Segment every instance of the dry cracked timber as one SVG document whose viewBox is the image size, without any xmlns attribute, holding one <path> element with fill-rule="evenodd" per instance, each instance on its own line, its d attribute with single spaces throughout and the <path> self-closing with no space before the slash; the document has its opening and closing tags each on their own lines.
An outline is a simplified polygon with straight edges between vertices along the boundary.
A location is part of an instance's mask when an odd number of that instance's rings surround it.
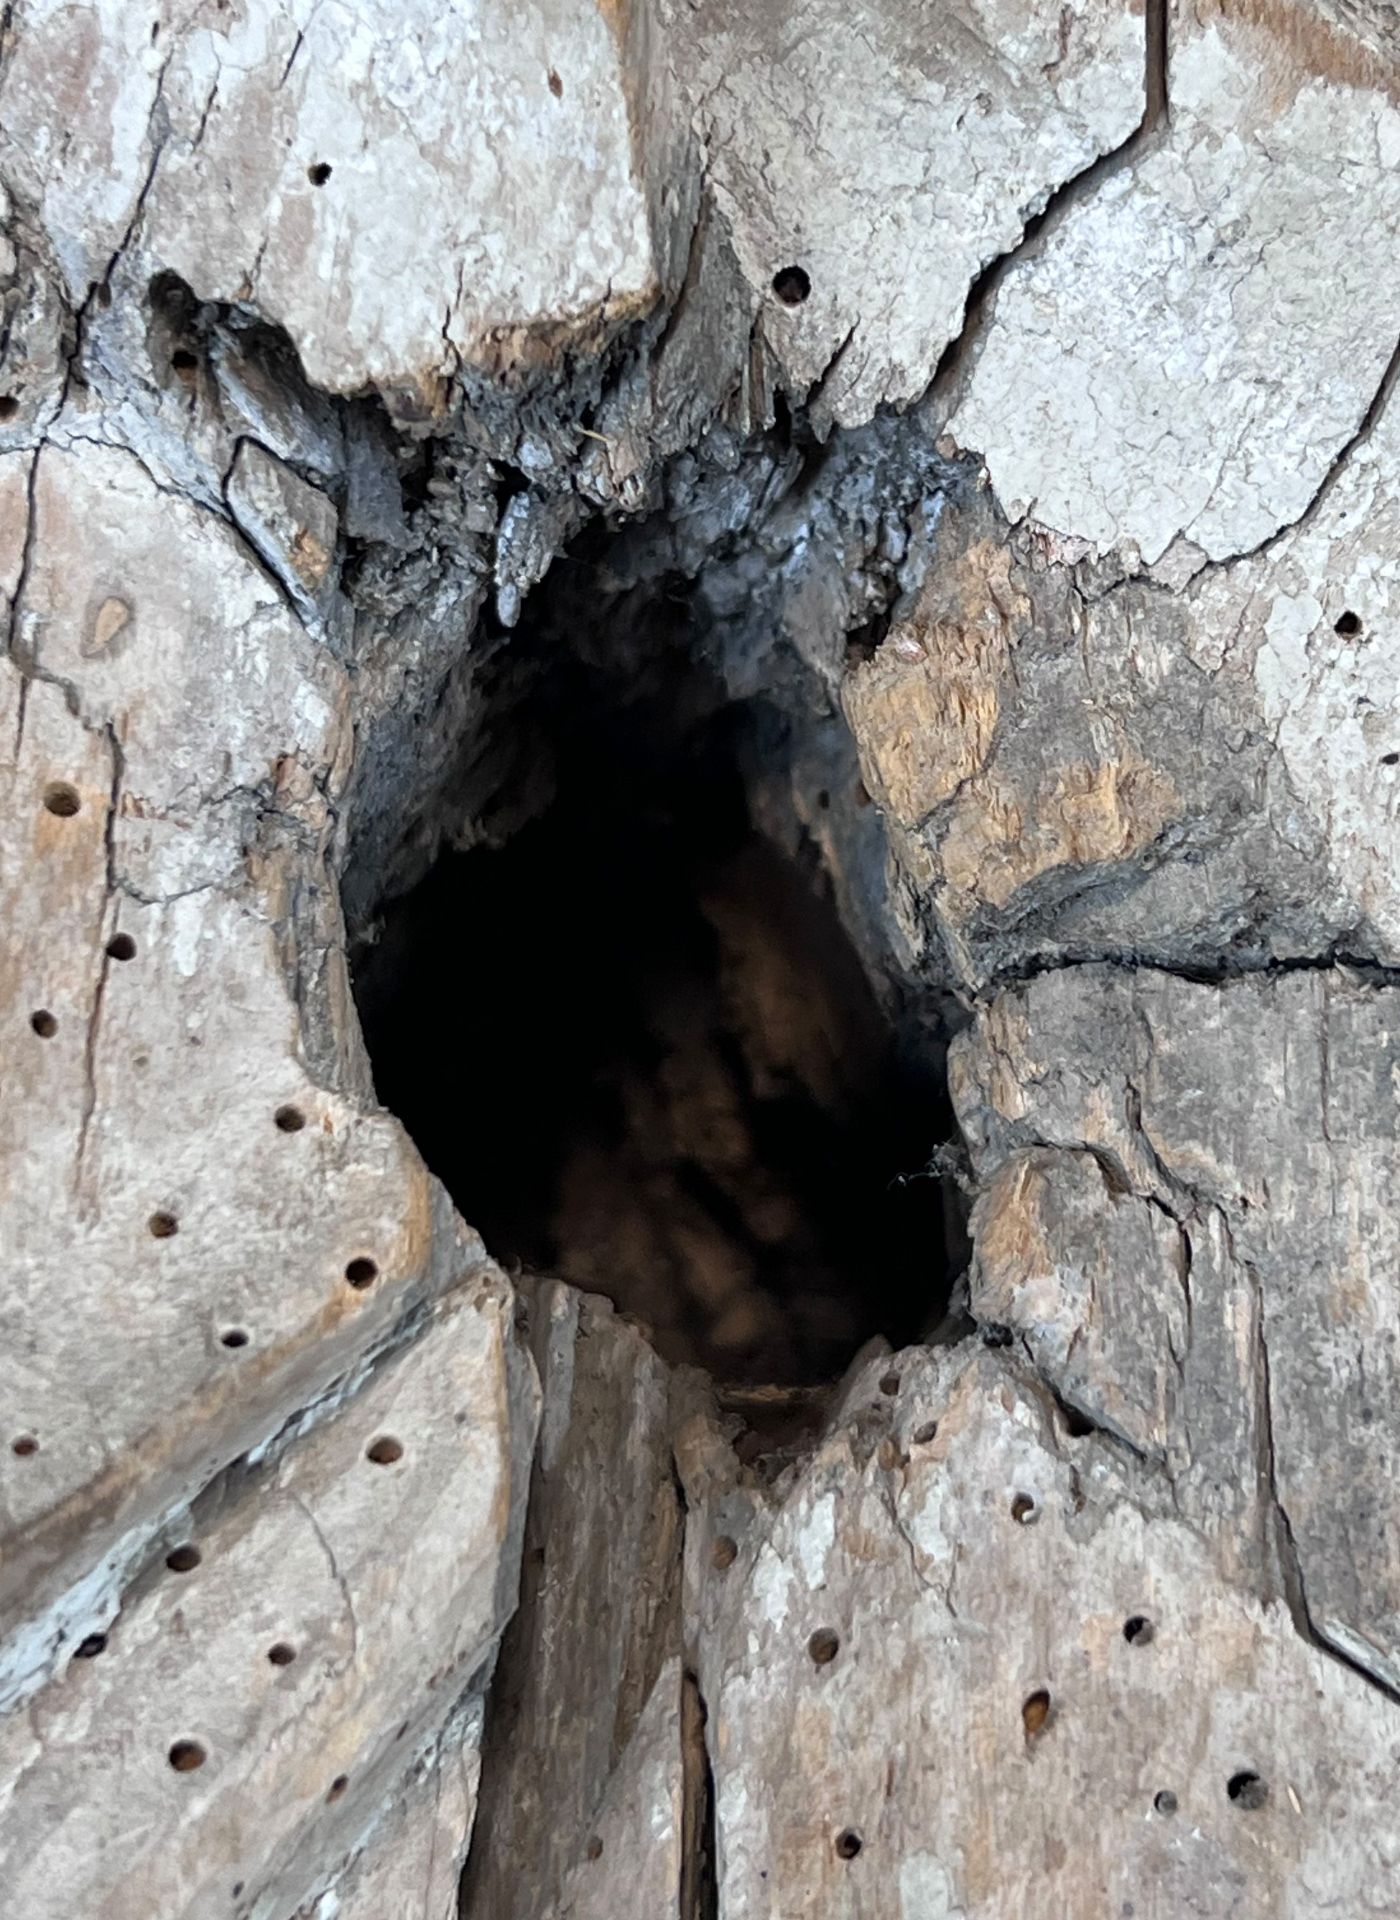
<svg viewBox="0 0 1400 1920">
<path fill-rule="evenodd" d="M 0 525 L 4 1054 L 0 1842 L 7 1914 L 242 1920 L 826 1915 L 935 1920 L 1356 1916 L 1400 1911 L 1400 1432 L 1397 1428 L 1400 454 L 1395 404 L 1400 38 L 1381 0 L 1006 0 L 530 5 L 17 0 L 0 15 Z M 962 1313 L 895 1354 L 877 1337 L 782 1435 L 723 1382 L 665 1362 L 631 1319 L 546 1273 L 506 1273 L 375 1093 L 351 973 L 443 849 L 505 845 L 550 807 L 552 764 L 533 744 L 549 641 L 640 686 L 683 657 L 720 706 L 767 717 L 738 770 L 754 828 L 831 900 L 882 1013 L 947 1083 L 962 1143 L 940 1155 L 972 1193 Z M 938 1319 L 947 1251 L 929 1239 L 926 1308 Z M 578 923 L 555 933 L 563 974 L 589 937 Z M 473 935 L 510 952 L 509 916 Z M 464 1059 L 459 1105 L 486 1104 Z"/>
</svg>

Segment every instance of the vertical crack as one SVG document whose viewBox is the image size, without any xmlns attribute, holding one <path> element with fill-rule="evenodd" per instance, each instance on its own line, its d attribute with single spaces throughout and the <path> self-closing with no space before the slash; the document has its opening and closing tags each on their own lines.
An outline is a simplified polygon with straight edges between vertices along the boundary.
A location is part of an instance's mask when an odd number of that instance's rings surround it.
<svg viewBox="0 0 1400 1920">
<path fill-rule="evenodd" d="M 1023 260 L 1058 226 L 1071 208 L 1097 191 L 1104 179 L 1129 165 L 1144 145 L 1170 122 L 1168 0 L 1145 0 L 1143 110 L 1139 123 L 1119 144 L 1091 160 L 1051 193 L 1042 209 L 1027 221 L 1014 245 L 991 261 L 973 281 L 965 301 L 962 327 L 941 356 L 928 392 L 931 398 L 948 394 L 958 383 L 984 333 L 989 312 L 1008 272 Z"/>
<path fill-rule="evenodd" d="M 289 1496 L 304 1514 L 326 1558 L 331 1576 L 339 1590 L 345 1606 L 351 1633 L 351 1642 L 345 1663 L 346 1669 L 353 1669 L 358 1656 L 358 1623 L 353 1596 L 346 1578 L 338 1564 L 337 1558 L 315 1512 L 303 1495 L 289 1489 Z"/>
<path fill-rule="evenodd" d="M 681 1710 L 682 1772 L 682 1855 L 679 1912 L 681 1920 L 718 1920 L 717 1832 L 713 1773 L 706 1737 L 708 1713 L 696 1674 L 688 1669 L 683 1676 Z"/>
<path fill-rule="evenodd" d="M 1397 339 L 1371 400 L 1356 430 L 1337 451 L 1313 494 L 1300 514 L 1279 526 L 1256 546 L 1232 557 L 1229 564 L 1234 565 L 1268 551 L 1285 536 L 1311 523 L 1334 488 L 1357 450 L 1370 438 L 1386 409 L 1400 375 L 1400 339 Z"/>
<path fill-rule="evenodd" d="M 26 520 L 19 571 L 8 612 L 6 640 L 6 652 L 24 672 L 29 664 L 22 658 L 18 650 L 20 616 L 31 572 L 36 539 L 37 515 L 37 472 L 43 445 L 42 441 L 34 451 L 26 478 Z"/>
<path fill-rule="evenodd" d="M 1400 1690 L 1332 1640 L 1316 1624 L 1309 1605 L 1302 1565 L 1293 1527 L 1279 1488 L 1273 1421 L 1271 1375 L 1262 1282 L 1256 1268 L 1248 1261 L 1240 1262 L 1249 1277 L 1254 1300 L 1257 1377 L 1259 1478 L 1268 1500 L 1275 1553 L 1284 1598 L 1300 1638 L 1347 1669 L 1391 1700 L 1400 1700 Z"/>
<path fill-rule="evenodd" d="M 75 1196 L 81 1191 L 90 1126 L 97 1104 L 97 1048 L 107 981 L 111 963 L 103 937 L 107 906 L 117 891 L 115 829 L 124 771 L 124 757 L 113 725 L 109 721 L 104 729 L 111 758 L 112 773 L 104 835 L 106 869 L 103 901 L 98 920 L 98 939 L 101 944 L 98 975 L 86 1028 L 84 1047 L 84 1090 L 73 1172 L 73 1189 Z"/>
</svg>

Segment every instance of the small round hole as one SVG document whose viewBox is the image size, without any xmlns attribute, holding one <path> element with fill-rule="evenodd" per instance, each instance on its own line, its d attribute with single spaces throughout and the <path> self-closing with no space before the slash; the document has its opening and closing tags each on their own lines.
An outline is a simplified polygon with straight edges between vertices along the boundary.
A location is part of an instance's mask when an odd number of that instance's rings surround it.
<svg viewBox="0 0 1400 1920">
<path fill-rule="evenodd" d="M 373 1440 L 366 1449 L 366 1458 L 374 1464 L 384 1465 L 393 1464 L 402 1458 L 404 1449 L 400 1441 L 390 1435 L 380 1435 Z"/>
<path fill-rule="evenodd" d="M 106 1633 L 97 1632 L 86 1636 L 74 1650 L 74 1658 L 90 1659 L 102 1653 L 108 1644 Z"/>
<path fill-rule="evenodd" d="M 563 84 L 558 72 L 551 68 L 548 72 L 547 83 L 551 94 L 556 98 L 562 98 L 563 92 Z"/>
<path fill-rule="evenodd" d="M 938 1429 L 937 1420 L 925 1422 L 915 1429 L 911 1437 L 914 1443 L 920 1445 L 930 1444 L 937 1437 Z"/>
<path fill-rule="evenodd" d="M 304 1112 L 294 1105 L 285 1105 L 276 1110 L 274 1117 L 275 1124 L 279 1130 L 285 1133 L 295 1133 L 303 1129 L 307 1123 Z"/>
<path fill-rule="evenodd" d="M 1033 1497 L 1023 1492 L 1019 1492 L 1012 1499 L 1010 1509 L 1013 1520 L 1022 1525 L 1034 1524 L 1039 1511 L 1037 1503 Z"/>
<path fill-rule="evenodd" d="M 879 1382 L 879 1389 L 882 1394 L 891 1397 L 898 1395 L 900 1385 L 900 1377 L 897 1372 L 892 1371 L 882 1376 Z"/>
<path fill-rule="evenodd" d="M 186 348 L 181 348 L 172 352 L 170 359 L 171 368 L 182 378 L 187 380 L 191 378 L 197 369 L 198 363 L 196 353 Z"/>
<path fill-rule="evenodd" d="M 824 1666 L 833 1662 L 840 1648 L 840 1639 L 834 1630 L 827 1628 L 816 1630 L 810 1637 L 807 1646 L 809 1656 L 815 1665 Z"/>
<path fill-rule="evenodd" d="M 589 1839 L 585 1851 L 587 1859 L 591 1862 L 598 1860 L 602 1856 L 604 1849 L 604 1842 L 596 1835 Z"/>
<path fill-rule="evenodd" d="M 249 1334 L 241 1328 L 231 1328 L 220 1334 L 220 1344 L 229 1349 L 237 1349 L 245 1347 L 249 1344 Z"/>
<path fill-rule="evenodd" d="M 326 184 L 330 178 L 333 170 L 331 164 L 324 162 L 315 162 L 307 168 L 307 178 L 313 186 L 320 187 Z"/>
<path fill-rule="evenodd" d="M 190 1572 L 201 1563 L 202 1556 L 200 1550 L 192 1544 L 184 1544 L 172 1550 L 166 1557 L 165 1563 L 170 1570 L 179 1573 Z"/>
<path fill-rule="evenodd" d="M 296 1651 L 289 1643 L 279 1642 L 272 1645 L 268 1650 L 267 1657 L 270 1663 L 278 1667 L 286 1667 L 293 1663 L 296 1657 Z"/>
<path fill-rule="evenodd" d="M 178 1218 L 168 1211 L 157 1211 L 150 1216 L 148 1222 L 148 1230 L 152 1236 L 158 1239 L 172 1238 L 178 1231 Z"/>
<path fill-rule="evenodd" d="M 1150 1619 L 1141 1615 L 1133 1615 L 1125 1621 L 1122 1629 L 1124 1638 L 1130 1645 L 1145 1646 L 1155 1638 L 1155 1628 Z"/>
<path fill-rule="evenodd" d="M 15 418 L 19 411 L 19 399 L 12 394 L 0 395 L 0 422 L 7 422 Z"/>
<path fill-rule="evenodd" d="M 328 1803 L 339 1799 L 344 1793 L 348 1786 L 348 1776 L 343 1774 L 336 1777 L 331 1784 L 326 1796 Z"/>
<path fill-rule="evenodd" d="M 805 302 L 811 292 L 811 282 L 808 273 L 800 265 L 791 265 L 780 269 L 773 277 L 772 289 L 779 301 L 787 307 L 796 307 Z"/>
<path fill-rule="evenodd" d="M 1047 1689 L 1038 1689 L 1026 1697 L 1021 1710 L 1024 1730 L 1027 1738 L 1033 1738 L 1042 1732 L 1049 1720 L 1051 1709 L 1051 1696 Z"/>
<path fill-rule="evenodd" d="M 127 962 L 135 958 L 137 949 L 134 939 L 129 933 L 117 933 L 106 943 L 105 952 L 110 959 L 120 962 Z"/>
<path fill-rule="evenodd" d="M 844 1829 L 837 1835 L 834 1844 L 836 1855 L 843 1860 L 852 1860 L 861 1852 L 863 1844 L 862 1836 L 853 1829 Z"/>
<path fill-rule="evenodd" d="M 1154 1809 L 1160 1814 L 1166 1816 L 1174 1815 L 1178 1809 L 1178 1800 L 1176 1794 L 1170 1790 L 1163 1789 L 1156 1793 L 1153 1800 Z"/>
<path fill-rule="evenodd" d="M 39 1443 L 36 1437 L 30 1434 L 24 1434 L 15 1438 L 11 1444 L 11 1450 L 14 1455 L 24 1458 L 31 1457 L 39 1451 Z"/>
<path fill-rule="evenodd" d="M 56 781 L 48 784 L 44 790 L 43 805 L 50 814 L 62 818 L 68 818 L 77 814 L 81 807 L 81 798 L 76 788 L 67 782 Z"/>
<path fill-rule="evenodd" d="M 1267 1783 L 1253 1770 L 1242 1770 L 1232 1775 L 1227 1784 L 1227 1794 L 1232 1803 L 1245 1810 L 1257 1810 L 1263 1807 L 1268 1797 Z"/>
<path fill-rule="evenodd" d="M 169 1749 L 168 1756 L 170 1766 L 178 1772 L 189 1772 L 197 1769 L 203 1765 L 207 1758 L 206 1749 L 198 1742 L 191 1740 L 181 1740 L 174 1743 Z"/>
<path fill-rule="evenodd" d="M 733 1564 L 737 1556 L 737 1544 L 731 1536 L 721 1535 L 715 1539 L 712 1548 L 712 1563 L 717 1570 L 725 1570 Z"/>
<path fill-rule="evenodd" d="M 1353 610 L 1347 609 L 1340 614 L 1334 625 L 1334 631 L 1341 637 L 1353 637 L 1361 633 L 1363 626 L 1361 619 Z"/>
<path fill-rule="evenodd" d="M 377 1277 L 379 1271 L 376 1262 L 367 1257 L 357 1257 L 349 1262 L 345 1269 L 344 1276 L 349 1285 L 358 1290 L 362 1290 L 370 1286 Z"/>
<path fill-rule="evenodd" d="M 1392 751 L 1381 756 L 1380 761 L 1380 765 L 1388 767 L 1392 767 L 1400 763 L 1400 752 Z"/>
<path fill-rule="evenodd" d="M 35 1034 L 44 1039 L 54 1037 L 58 1028 L 58 1022 L 54 1015 L 46 1009 L 39 1009 L 30 1015 L 30 1025 Z"/>
</svg>

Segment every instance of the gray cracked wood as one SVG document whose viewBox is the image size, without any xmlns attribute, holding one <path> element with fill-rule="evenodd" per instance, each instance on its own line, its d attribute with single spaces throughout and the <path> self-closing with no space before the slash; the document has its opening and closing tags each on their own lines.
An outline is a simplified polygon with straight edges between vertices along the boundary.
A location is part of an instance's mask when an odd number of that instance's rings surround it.
<svg viewBox="0 0 1400 1920">
<path fill-rule="evenodd" d="M 964 1123 L 989 1171 L 973 1286 L 1000 1319 L 1026 1327 L 1033 1353 L 1067 1398 L 1192 1475 L 1214 1454 L 1217 1472 L 1259 1459 L 1260 1497 L 1279 1503 L 1279 1547 L 1312 1630 L 1392 1688 L 1400 1681 L 1400 1565 L 1389 1489 L 1400 1467 L 1394 1423 L 1386 1417 L 1394 1369 L 1395 1179 L 1400 1094 L 1393 1066 L 1400 1037 L 1394 989 L 1342 971 L 1310 970 L 1215 988 L 1147 972 L 1128 974 L 1091 968 L 1062 971 L 993 1004 L 957 1066 Z M 1078 1225 L 1063 1170 L 1034 1193 L 1026 1179 L 1044 1160 L 1060 1167 L 1097 1156 L 1106 1170 L 1097 1221 L 1087 1234 Z M 1145 1268 L 1170 1310 L 1137 1319 L 1125 1344 L 1114 1291 Z M 1112 1223 L 1147 1201 L 1157 1223 L 1150 1254 Z M 1113 1395 L 1158 1408 L 1153 1419 L 1114 1419 Z M 1203 1303 L 1194 1250 L 1203 1239 L 1211 1249 Z M 1226 1397 L 1220 1364 L 1232 1348 L 1238 1385 Z M 1079 1348 L 1082 1381 L 1067 1356 Z"/>
</svg>

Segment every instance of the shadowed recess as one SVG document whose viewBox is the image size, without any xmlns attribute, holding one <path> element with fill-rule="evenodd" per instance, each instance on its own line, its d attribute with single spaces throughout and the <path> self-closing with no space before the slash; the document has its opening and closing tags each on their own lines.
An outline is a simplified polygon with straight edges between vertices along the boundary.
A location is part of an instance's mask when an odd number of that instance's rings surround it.
<svg viewBox="0 0 1400 1920">
<path fill-rule="evenodd" d="M 444 853 L 414 890 L 386 907 L 355 968 L 356 990 L 380 1099 L 397 1114 L 496 1258 L 606 1294 L 643 1324 L 665 1359 L 703 1365 L 723 1381 L 792 1384 L 828 1380 L 873 1332 L 904 1343 L 924 1332 L 947 1296 L 943 1186 L 923 1172 L 949 1125 L 941 1074 L 900 1049 L 840 923 L 818 860 L 787 857 L 754 830 L 745 797 L 754 772 L 784 755 L 789 721 L 763 700 L 729 704 L 720 684 L 673 642 L 580 645 L 552 630 L 511 636 L 486 682 L 482 735 L 509 765 L 471 849 Z"/>
</svg>

